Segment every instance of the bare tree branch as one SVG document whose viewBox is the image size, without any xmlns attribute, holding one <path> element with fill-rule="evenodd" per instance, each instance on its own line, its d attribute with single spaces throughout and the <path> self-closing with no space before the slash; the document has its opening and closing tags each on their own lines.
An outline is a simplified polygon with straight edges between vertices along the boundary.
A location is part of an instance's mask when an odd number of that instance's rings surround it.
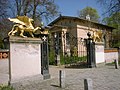
<svg viewBox="0 0 120 90">
<path fill-rule="evenodd" d="M 115 13 L 120 12 L 120 0 L 96 0 L 106 8 L 106 12 L 103 13 L 105 14 L 109 14 L 110 16 Z"/>
</svg>

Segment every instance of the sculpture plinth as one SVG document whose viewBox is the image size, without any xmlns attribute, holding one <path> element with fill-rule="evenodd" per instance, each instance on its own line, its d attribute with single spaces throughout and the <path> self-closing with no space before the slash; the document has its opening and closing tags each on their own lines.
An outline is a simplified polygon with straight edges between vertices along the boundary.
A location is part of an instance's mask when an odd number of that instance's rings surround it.
<svg viewBox="0 0 120 90">
<path fill-rule="evenodd" d="M 104 43 L 102 42 L 95 42 L 95 56 L 97 65 L 99 63 L 104 63 L 105 62 L 104 55 Z"/>
<path fill-rule="evenodd" d="M 34 77 L 35 76 L 42 77 L 41 72 L 41 46 L 42 40 L 39 38 L 24 38 L 11 36 L 9 39 L 10 45 L 10 53 L 9 68 L 10 79 L 10 83 L 13 83 L 21 81 L 23 79 L 24 81 L 24 78 Z"/>
</svg>

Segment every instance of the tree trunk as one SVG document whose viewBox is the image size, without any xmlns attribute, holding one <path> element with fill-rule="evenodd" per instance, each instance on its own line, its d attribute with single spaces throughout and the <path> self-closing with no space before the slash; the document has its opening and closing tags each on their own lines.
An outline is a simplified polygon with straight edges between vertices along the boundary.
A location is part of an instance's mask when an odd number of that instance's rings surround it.
<svg viewBox="0 0 120 90">
<path fill-rule="evenodd" d="M 29 0 L 27 0 L 25 3 L 24 14 L 25 15 L 27 15 L 27 11 L 29 3 Z"/>
</svg>

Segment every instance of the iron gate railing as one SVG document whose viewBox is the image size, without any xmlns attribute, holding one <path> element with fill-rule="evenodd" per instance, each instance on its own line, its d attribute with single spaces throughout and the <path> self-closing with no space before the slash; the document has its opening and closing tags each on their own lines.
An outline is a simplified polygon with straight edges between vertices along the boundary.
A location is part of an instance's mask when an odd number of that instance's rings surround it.
<svg viewBox="0 0 120 90">
<path fill-rule="evenodd" d="M 49 43 L 50 50 L 49 48 L 49 56 L 50 64 L 55 64 L 55 59 L 57 55 L 60 55 L 60 64 L 64 64 L 66 66 L 76 65 L 80 65 L 82 62 L 82 64 L 86 64 L 87 60 L 87 56 L 86 45 L 85 40 L 82 38 L 78 38 L 72 35 L 72 34 L 68 34 L 67 32 L 66 36 L 60 36 L 60 34 L 57 35 L 55 39 L 53 35 L 53 39 L 50 40 L 52 43 L 53 44 Z"/>
<path fill-rule="evenodd" d="M 75 65 L 80 66 L 86 65 L 87 59 L 87 57 L 86 44 L 84 39 L 79 37 L 80 38 L 77 38 L 70 34 L 66 34 L 66 44 L 64 44 L 65 46 L 64 45 L 65 48 L 63 52 L 64 52 L 63 56 L 65 57 L 63 57 L 65 65 L 68 66 L 72 66 L 74 65 L 77 66 Z"/>
</svg>

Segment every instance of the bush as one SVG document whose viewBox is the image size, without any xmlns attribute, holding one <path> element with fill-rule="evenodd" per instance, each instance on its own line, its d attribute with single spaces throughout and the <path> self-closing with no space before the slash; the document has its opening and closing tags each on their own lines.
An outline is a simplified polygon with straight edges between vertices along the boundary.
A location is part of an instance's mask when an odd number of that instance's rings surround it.
<svg viewBox="0 0 120 90">
<path fill-rule="evenodd" d="M 81 62 L 86 62 L 87 60 L 87 56 L 80 56 L 82 57 L 74 56 L 64 56 L 62 51 L 61 53 L 60 51 L 60 63 L 61 65 L 68 64 L 76 63 Z M 55 65 L 55 55 L 54 51 L 51 50 L 49 53 L 49 64 L 51 65 Z"/>
<path fill-rule="evenodd" d="M 60 60 L 61 64 L 70 64 L 74 63 L 83 62 L 87 61 L 87 56 L 77 57 L 79 56 L 61 56 Z"/>
<path fill-rule="evenodd" d="M 52 51 L 50 52 L 49 53 L 49 64 L 51 65 L 55 65 L 55 60 L 54 59 L 55 55 L 53 51 Z"/>
</svg>

